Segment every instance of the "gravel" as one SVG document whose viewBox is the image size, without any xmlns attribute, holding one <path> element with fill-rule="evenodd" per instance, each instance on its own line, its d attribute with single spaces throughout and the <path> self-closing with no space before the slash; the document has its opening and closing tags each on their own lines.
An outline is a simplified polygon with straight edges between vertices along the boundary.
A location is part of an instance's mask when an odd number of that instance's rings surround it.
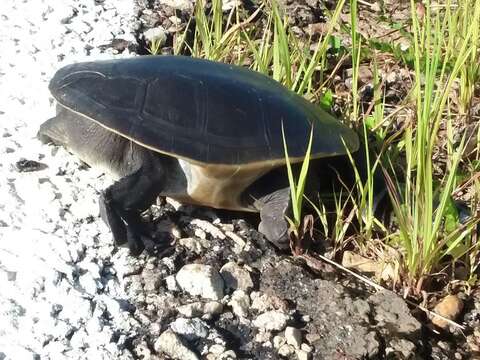
<svg viewBox="0 0 480 360">
<path fill-rule="evenodd" d="M 129 301 L 115 274 L 128 264 L 128 253 L 123 249 L 113 255 L 110 235 L 98 217 L 97 193 L 112 180 L 94 171 L 84 171 L 84 166 L 64 150 L 42 145 L 34 138 L 39 125 L 54 114 L 54 105 L 47 86 L 52 74 L 64 64 L 89 59 L 103 59 L 134 55 L 127 49 L 121 54 L 109 45 L 117 38 L 135 44 L 135 21 L 132 4 L 128 1 L 45 0 L 31 1 L 3 0 L 0 9 L 0 46 L 2 50 L 0 57 L 0 155 L 0 288 L 0 359 L 62 359 L 66 358 L 131 359 L 132 355 L 126 347 L 129 335 L 138 325 L 122 304 Z"/>
<path fill-rule="evenodd" d="M 166 354 L 174 359 L 185 360 L 199 360 L 200 358 L 192 351 L 184 345 L 180 337 L 171 330 L 167 330 L 159 337 L 155 344 L 155 350 L 162 352 Z"/>
<path fill-rule="evenodd" d="M 192 295 L 198 295 L 207 299 L 218 300 L 223 297 L 224 289 L 224 281 L 218 272 L 212 267 L 208 265 L 198 264 L 187 264 L 177 273 L 176 278 L 177 282 L 182 290 Z"/>
<path fill-rule="evenodd" d="M 253 325 L 259 328 L 267 330 L 274 330 L 279 331 L 284 329 L 289 319 L 288 315 L 285 314 L 279 311 L 269 311 L 259 315 L 253 322 Z"/>
</svg>

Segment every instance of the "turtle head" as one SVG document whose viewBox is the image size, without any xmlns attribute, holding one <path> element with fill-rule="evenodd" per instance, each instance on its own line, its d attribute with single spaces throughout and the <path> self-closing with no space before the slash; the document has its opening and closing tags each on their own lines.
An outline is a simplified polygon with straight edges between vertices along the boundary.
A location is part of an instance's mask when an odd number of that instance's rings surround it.
<svg viewBox="0 0 480 360">
<path fill-rule="evenodd" d="M 40 127 L 37 133 L 37 137 L 43 144 L 52 143 L 56 145 L 66 145 L 68 140 L 68 135 L 65 129 L 65 123 L 60 117 L 56 116 L 44 122 Z"/>
</svg>

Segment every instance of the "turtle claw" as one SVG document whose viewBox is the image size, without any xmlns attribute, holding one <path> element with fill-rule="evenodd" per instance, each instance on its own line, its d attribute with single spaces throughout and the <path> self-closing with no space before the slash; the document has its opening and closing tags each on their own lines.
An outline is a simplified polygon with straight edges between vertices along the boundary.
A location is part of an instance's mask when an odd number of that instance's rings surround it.
<svg viewBox="0 0 480 360">
<path fill-rule="evenodd" d="M 116 245 L 123 245 L 128 241 L 127 236 L 127 229 L 126 225 L 119 215 L 113 208 L 109 188 L 100 195 L 99 203 L 100 209 L 100 215 L 102 219 L 105 223 L 111 229 L 114 240 Z"/>
</svg>

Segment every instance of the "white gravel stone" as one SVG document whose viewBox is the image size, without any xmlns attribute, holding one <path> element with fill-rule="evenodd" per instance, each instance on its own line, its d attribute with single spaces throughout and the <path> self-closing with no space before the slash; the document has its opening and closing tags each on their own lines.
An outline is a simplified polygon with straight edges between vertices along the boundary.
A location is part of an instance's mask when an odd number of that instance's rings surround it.
<svg viewBox="0 0 480 360">
<path fill-rule="evenodd" d="M 270 340 L 271 340 L 272 334 L 271 332 L 261 328 L 259 332 L 255 335 L 255 342 L 260 343 L 261 343 L 263 347 L 271 348 L 273 345 Z"/>
<path fill-rule="evenodd" d="M 259 328 L 272 331 L 272 330 L 279 331 L 284 329 L 289 319 L 289 316 L 279 311 L 272 310 L 259 315 L 253 322 L 253 325 Z"/>
<path fill-rule="evenodd" d="M 224 307 L 223 307 L 222 303 L 215 301 L 211 301 L 204 304 L 203 313 L 209 315 L 217 315 L 221 313 L 222 313 Z"/>
<path fill-rule="evenodd" d="M 192 11 L 194 2 L 190 0 L 159 0 L 160 4 L 175 8 L 176 9 L 186 11 Z"/>
<path fill-rule="evenodd" d="M 299 349 L 298 351 L 298 348 L 295 352 L 298 359 L 299 360 L 309 360 L 310 358 L 310 353 L 306 351 Z"/>
<path fill-rule="evenodd" d="M 273 345 L 275 349 L 279 349 L 280 347 L 286 343 L 286 341 L 285 337 L 279 335 L 275 335 L 273 339 Z"/>
<path fill-rule="evenodd" d="M 193 225 L 197 227 L 207 233 L 211 235 L 212 237 L 217 238 L 222 240 L 226 238 L 225 234 L 218 228 L 214 225 L 208 221 L 203 220 L 199 219 L 194 219 L 191 221 L 191 225 Z"/>
<path fill-rule="evenodd" d="M 287 357 L 295 352 L 295 351 L 294 347 L 288 344 L 285 344 L 279 347 L 278 352 L 279 355 Z"/>
<path fill-rule="evenodd" d="M 88 335 L 85 330 L 86 329 L 81 328 L 74 332 L 74 333 L 70 340 L 70 345 L 74 348 L 79 349 L 88 347 Z"/>
<path fill-rule="evenodd" d="M 233 313 L 239 317 L 244 318 L 248 317 L 250 305 L 250 299 L 248 295 L 242 290 L 236 290 L 232 295 L 231 299 L 228 304 L 228 305 L 232 307 L 232 309 Z"/>
<path fill-rule="evenodd" d="M 55 105 L 48 89 L 48 82 L 58 68 L 72 62 L 112 58 L 115 52 L 111 49 L 100 50 L 99 46 L 107 44 L 116 37 L 135 42 L 132 19 L 135 14 L 132 1 L 105 0 L 100 6 L 92 0 L 44 0 L 32 1 L 2 0 L 0 7 L 0 95 L 0 207 L 0 331 L 0 359 L 64 359 L 81 358 L 104 359 L 133 359 L 131 352 L 111 342 L 113 332 L 135 334 L 138 325 L 129 313 L 115 307 L 118 301 L 129 302 L 117 277 L 104 278 L 102 261 L 107 258 L 112 269 L 124 266 L 125 258 L 118 257 L 113 262 L 111 234 L 98 216 L 98 193 L 113 181 L 99 172 L 79 170 L 80 162 L 63 149 L 41 144 L 35 136 L 40 124 L 55 114 Z M 22 158 L 38 161 L 48 166 L 38 171 L 24 173 L 17 171 L 16 163 Z M 104 297 L 113 301 L 108 307 L 109 316 L 105 317 L 102 311 L 92 310 L 104 307 Z M 87 350 L 82 350 L 76 346 L 84 346 Z M 122 56 L 132 56 L 126 51 Z"/>
<path fill-rule="evenodd" d="M 185 318 L 179 318 L 170 324 L 171 329 L 176 333 L 181 335 L 188 340 L 195 340 L 199 338 L 206 338 L 209 333 L 209 329 L 207 324 L 203 321 L 197 318 L 191 318 L 193 319 Z"/>
<path fill-rule="evenodd" d="M 252 309 L 256 310 L 260 312 L 264 312 L 268 310 L 275 309 L 276 307 L 275 299 L 267 294 L 263 294 L 260 292 L 252 292 L 250 295 L 252 303 Z"/>
<path fill-rule="evenodd" d="M 171 330 L 167 330 L 162 333 L 156 342 L 155 341 L 154 347 L 157 352 L 162 352 L 174 359 L 185 360 L 198 360 L 200 359 L 196 354 L 183 344 L 180 338 L 176 333 Z"/>
<path fill-rule="evenodd" d="M 232 350 L 229 350 L 221 354 L 218 358 L 218 360 L 230 360 L 237 359 L 237 357 L 236 353 Z"/>
<path fill-rule="evenodd" d="M 183 305 L 177 308 L 177 311 L 184 316 L 189 318 L 196 317 L 200 317 L 204 315 L 213 315 L 220 314 L 223 310 L 223 305 L 216 301 L 212 301 L 207 303 L 199 302 L 194 302 L 189 304 Z"/>
<path fill-rule="evenodd" d="M 223 345 L 217 344 L 215 344 L 209 347 L 209 351 L 210 353 L 218 355 L 224 353 L 225 351 L 225 347 Z"/>
<path fill-rule="evenodd" d="M 204 304 L 201 302 L 194 302 L 189 304 L 183 305 L 178 307 L 177 310 L 180 314 L 188 318 L 197 317 L 201 317 L 204 313 Z"/>
<path fill-rule="evenodd" d="M 285 329 L 285 338 L 287 343 L 293 346 L 297 349 L 301 348 L 302 340 L 302 335 L 300 330 L 296 328 L 287 326 Z"/>
<path fill-rule="evenodd" d="M 142 280 L 144 284 L 144 290 L 148 292 L 155 292 L 158 288 L 160 284 L 162 279 L 162 275 L 158 273 L 158 271 L 152 269 L 152 270 L 145 269 L 142 273 Z"/>
<path fill-rule="evenodd" d="M 97 284 L 97 282 L 91 274 L 88 273 L 81 276 L 80 275 L 79 282 L 80 286 L 84 289 L 86 293 L 92 295 L 96 294 L 97 290 L 99 287 Z"/>
<path fill-rule="evenodd" d="M 225 285 L 227 288 L 236 289 L 247 291 L 253 288 L 253 282 L 251 277 L 249 271 L 240 266 L 236 263 L 232 261 L 227 263 L 220 269 L 220 273 L 225 281 Z"/>
<path fill-rule="evenodd" d="M 246 246 L 246 242 L 242 237 L 235 233 L 233 231 L 226 231 L 225 233 L 230 239 L 234 241 L 235 244 L 234 249 L 235 253 L 239 254 L 245 247 Z"/>
<path fill-rule="evenodd" d="M 222 11 L 226 12 L 231 10 L 237 6 L 239 6 L 243 3 L 242 2 L 241 0 L 228 0 L 224 2 L 223 1 L 222 7 Z"/>
<path fill-rule="evenodd" d="M 206 241 L 198 238 L 182 238 L 178 241 L 179 245 L 180 245 L 197 254 L 201 254 L 208 245 L 204 246 L 203 243 Z"/>
<path fill-rule="evenodd" d="M 158 42 L 159 46 L 161 46 L 166 42 L 167 38 L 166 32 L 164 28 L 160 26 L 158 27 L 149 29 L 143 34 L 146 40 L 150 42 L 154 42 L 154 41 Z"/>
<path fill-rule="evenodd" d="M 179 291 L 180 289 L 176 280 L 175 275 L 170 275 L 165 278 L 166 283 L 168 291 Z"/>
<path fill-rule="evenodd" d="M 194 235 L 201 240 L 206 240 L 207 236 L 206 237 L 206 233 L 203 229 L 197 228 L 196 230 L 195 228 Z"/>
<path fill-rule="evenodd" d="M 311 353 L 313 351 L 313 347 L 305 343 L 302 343 L 301 347 L 301 351 L 302 350 L 306 352 Z"/>
<path fill-rule="evenodd" d="M 208 265 L 198 264 L 188 264 L 183 266 L 181 270 L 177 273 L 176 278 L 177 282 L 182 289 L 184 291 L 192 295 L 198 295 L 207 299 L 218 300 L 223 298 L 224 282 L 222 278 L 214 268 Z"/>
</svg>

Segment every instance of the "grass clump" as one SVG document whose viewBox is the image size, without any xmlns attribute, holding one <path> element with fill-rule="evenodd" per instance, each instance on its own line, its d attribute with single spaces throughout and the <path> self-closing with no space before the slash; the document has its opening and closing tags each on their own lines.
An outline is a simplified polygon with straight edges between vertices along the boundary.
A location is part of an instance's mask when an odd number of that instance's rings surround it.
<svg viewBox="0 0 480 360">
<path fill-rule="evenodd" d="M 454 211 L 453 200 L 451 195 L 456 186 L 457 175 L 464 148 L 464 140 L 449 154 L 447 167 L 444 176 L 435 178 L 433 160 L 438 139 L 438 132 L 441 125 L 452 126 L 452 116 L 447 107 L 454 82 L 469 63 L 473 50 L 472 41 L 478 42 L 478 34 L 480 6 L 475 5 L 475 16 L 469 24 L 459 40 L 454 33 L 449 32 L 452 28 L 452 22 L 458 24 L 460 14 L 449 11 L 432 14 L 430 4 L 427 0 L 425 17 L 420 19 L 417 15 L 415 2 L 411 1 L 415 58 L 415 79 L 412 94 L 415 111 L 413 120 L 407 125 L 403 134 L 403 149 L 406 160 L 406 168 L 403 173 L 402 183 L 389 181 L 389 190 L 398 226 L 398 238 L 404 250 L 404 268 L 408 286 L 420 291 L 427 276 L 438 269 L 444 259 L 457 260 L 468 251 L 468 239 L 471 235 L 475 222 L 471 221 L 464 224 L 457 223 L 449 226 L 448 220 Z M 448 64 L 453 64 L 451 71 L 447 73 Z"/>
<path fill-rule="evenodd" d="M 272 77 L 290 89 L 302 95 L 311 96 L 317 91 L 315 78 L 323 78 L 323 65 L 326 59 L 332 32 L 339 17 L 345 0 L 340 0 L 333 12 L 331 21 L 324 35 L 315 44 L 310 37 L 303 42 L 299 41 L 288 25 L 288 17 L 282 14 L 275 1 L 267 0 L 261 2 L 256 11 L 249 15 L 239 7 L 234 7 L 227 15 L 223 17 L 222 0 L 212 0 L 209 17 L 206 13 L 205 1 L 201 0 L 196 3 L 194 14 L 195 24 L 193 45 L 188 45 L 186 31 L 175 47 L 175 53 L 180 54 L 186 50 L 190 52 L 192 56 L 239 65 L 247 66 L 256 71 Z M 314 50 L 309 49 L 313 46 Z"/>
<path fill-rule="evenodd" d="M 476 155 L 469 163 L 465 158 L 465 150 L 472 137 L 478 137 L 477 133 L 455 140 L 454 132 L 468 124 L 480 77 L 480 2 L 469 0 L 456 4 L 449 0 L 440 6 L 433 6 L 429 0 L 424 1 L 424 11 L 420 11 L 416 2 L 411 0 L 409 19 L 393 26 L 411 45 L 406 47 L 366 38 L 361 29 L 357 0 L 339 0 L 321 36 L 314 41 L 312 35 L 300 38 L 293 32 L 288 18 L 273 0 L 262 1 L 252 13 L 237 5 L 224 14 L 221 0 L 212 0 L 207 8 L 204 0 L 195 3 L 193 41 L 188 42 L 187 30 L 175 45 L 175 54 L 189 53 L 193 56 L 245 66 L 272 77 L 293 91 L 328 108 L 341 97 L 335 92 L 334 77 L 346 68 L 351 69 L 351 86 L 344 111 L 362 137 L 366 172 L 365 177 L 355 166 L 353 154 L 348 154 L 354 166 L 355 188 L 346 188 L 334 195 L 334 216 L 327 216 L 327 206 L 307 199 L 307 203 L 316 209 L 321 229 L 338 250 L 353 246 L 383 263 L 393 252 L 395 265 L 404 287 L 417 294 L 430 286 L 432 274 L 454 269 L 459 263 L 469 268 L 469 280 L 475 279 L 474 271 L 478 270 L 480 248 L 475 236 L 477 198 L 472 199 L 470 218 L 463 220 L 457 205 L 457 192 L 467 186 L 479 190 L 479 177 L 465 175 L 465 171 L 477 172 L 480 167 L 478 143 L 468 153 Z M 290 222 L 294 236 L 300 236 L 305 185 L 310 160 L 309 149 L 298 178 L 295 180 L 287 160 L 293 208 L 293 216 Z M 385 78 L 385 64 L 390 61 L 410 74 L 409 93 L 393 104 L 388 102 L 388 91 Z M 384 176 L 393 217 L 387 223 L 377 218 L 379 172 Z M 372 72 L 372 96 L 366 102 L 362 92 L 360 68 L 367 63 Z M 341 23 L 341 14 L 347 7 L 350 12 L 348 27 Z M 439 172 L 435 160 L 440 154 L 445 159 Z M 342 46 L 341 36 L 348 36 L 349 46 Z M 288 161 L 288 139 L 284 138 L 285 156 Z M 344 50 L 350 54 L 347 60 Z"/>
</svg>

